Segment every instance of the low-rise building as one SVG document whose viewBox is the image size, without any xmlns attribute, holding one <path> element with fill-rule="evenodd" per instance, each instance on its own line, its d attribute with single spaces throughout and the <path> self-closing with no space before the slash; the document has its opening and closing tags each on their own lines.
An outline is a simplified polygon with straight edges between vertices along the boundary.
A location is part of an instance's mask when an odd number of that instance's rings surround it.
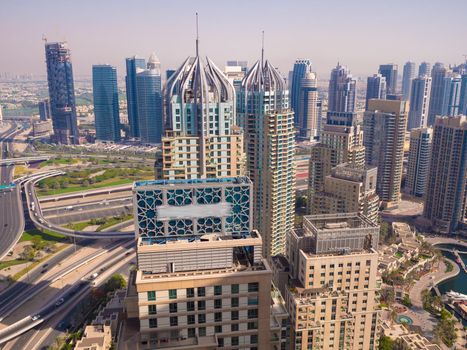
<svg viewBox="0 0 467 350">
<path fill-rule="evenodd" d="M 394 340 L 398 340 L 402 345 L 411 350 L 442 350 L 439 346 L 431 342 L 426 338 L 419 334 L 411 332 L 402 325 L 393 323 L 390 321 L 384 321 L 381 326 L 384 335 L 389 337 Z"/>
<path fill-rule="evenodd" d="M 75 346 L 74 350 L 109 350 L 112 344 L 112 339 L 110 327 L 105 325 L 90 325 L 86 326 L 82 339 L 78 340 Z"/>
</svg>

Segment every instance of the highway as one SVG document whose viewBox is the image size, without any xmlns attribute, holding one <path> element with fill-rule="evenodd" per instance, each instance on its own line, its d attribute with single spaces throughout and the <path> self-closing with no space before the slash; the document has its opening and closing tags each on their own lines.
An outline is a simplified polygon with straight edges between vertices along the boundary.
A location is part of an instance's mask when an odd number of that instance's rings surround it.
<svg viewBox="0 0 467 350">
<path fill-rule="evenodd" d="M 22 205 L 20 191 L 20 186 L 5 188 L 0 189 L 0 260 L 7 255 L 17 242 L 21 236 L 25 225 Z M 22 130 L 18 130 L 16 124 L 12 123 L 10 128 L 0 136 L 1 159 L 8 158 L 10 151 L 10 144 L 9 140 L 15 137 Z M 0 166 L 0 185 L 9 185 L 12 181 L 14 166 L 4 164 Z"/>
</svg>

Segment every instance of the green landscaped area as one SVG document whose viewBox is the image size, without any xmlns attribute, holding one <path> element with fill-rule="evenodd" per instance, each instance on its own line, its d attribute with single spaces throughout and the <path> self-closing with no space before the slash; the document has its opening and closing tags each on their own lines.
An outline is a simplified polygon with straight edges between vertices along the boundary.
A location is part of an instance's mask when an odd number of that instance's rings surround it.
<svg viewBox="0 0 467 350">
<path fill-rule="evenodd" d="M 0 270 L 13 266 L 25 263 L 27 262 L 26 260 L 16 259 L 14 260 L 4 261 L 0 262 Z"/>
<path fill-rule="evenodd" d="M 92 169 L 78 170 L 69 172 L 65 175 L 44 179 L 38 182 L 38 196 L 55 195 L 100 188 L 128 184 L 138 180 L 154 179 L 154 170 L 150 167 L 143 167 L 141 168 L 123 168 L 101 169 Z"/>
<path fill-rule="evenodd" d="M 41 162 L 39 166 L 41 168 L 46 166 L 57 165 L 71 165 L 79 163 L 77 162 L 79 161 L 75 158 L 63 158 L 57 157 L 59 158 L 52 158 L 46 161 Z"/>
<path fill-rule="evenodd" d="M 36 229 L 32 229 L 34 230 L 25 231 L 21 237 L 19 241 L 20 242 L 28 241 L 32 241 L 38 239 L 42 240 L 43 241 L 58 242 L 62 242 L 65 238 L 65 236 L 58 233 L 52 232 L 53 231 L 44 230 L 44 232 L 41 231 Z"/>
<path fill-rule="evenodd" d="M 96 219 L 92 219 L 88 221 L 69 224 L 64 227 L 79 231 L 84 229 L 89 226 L 99 225 L 95 231 L 99 232 L 114 225 L 127 221 L 131 220 L 134 216 L 130 214 L 129 215 L 125 215 L 109 217 Z"/>
</svg>

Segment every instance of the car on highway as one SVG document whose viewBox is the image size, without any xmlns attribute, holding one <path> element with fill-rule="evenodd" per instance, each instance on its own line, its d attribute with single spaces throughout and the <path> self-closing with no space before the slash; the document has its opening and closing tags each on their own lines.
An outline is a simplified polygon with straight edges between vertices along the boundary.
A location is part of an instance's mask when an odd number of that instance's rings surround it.
<svg viewBox="0 0 467 350">
<path fill-rule="evenodd" d="M 34 315 L 31 317 L 33 321 L 35 321 L 39 319 L 40 319 L 41 315 L 39 314 L 35 314 L 37 315 Z"/>
<path fill-rule="evenodd" d="M 59 305 L 63 304 L 64 300 L 64 298 L 60 298 L 55 304 L 55 306 L 61 306 Z"/>
</svg>

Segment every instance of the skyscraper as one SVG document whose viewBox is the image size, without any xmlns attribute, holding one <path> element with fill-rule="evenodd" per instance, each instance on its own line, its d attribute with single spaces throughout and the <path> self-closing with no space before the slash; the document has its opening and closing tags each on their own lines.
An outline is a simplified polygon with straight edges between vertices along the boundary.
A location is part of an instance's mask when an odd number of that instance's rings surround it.
<svg viewBox="0 0 467 350">
<path fill-rule="evenodd" d="M 46 43 L 45 47 L 49 96 L 54 134 L 54 139 L 57 143 L 64 144 L 79 144 L 79 136 L 76 111 L 74 86 L 71 56 L 70 51 L 66 42 L 56 42 L 54 43 Z"/>
<path fill-rule="evenodd" d="M 405 132 L 407 124 L 408 103 L 406 101 L 376 100 L 370 100 L 368 109 L 364 115 L 364 141 L 366 161 L 368 165 L 378 167 L 377 187 L 377 193 L 385 206 L 390 206 L 400 200 L 400 191 L 403 166 L 404 144 Z"/>
<path fill-rule="evenodd" d="M 385 65 L 380 65 L 378 73 L 385 77 L 386 79 L 387 89 L 387 93 L 390 94 L 396 94 L 397 90 L 398 74 L 398 66 L 395 64 L 383 64 Z"/>
<path fill-rule="evenodd" d="M 318 98 L 317 77 L 315 72 L 308 71 L 302 79 L 301 82 L 299 92 L 299 101 L 298 108 L 299 118 L 298 123 L 299 133 L 299 137 L 306 140 L 312 140 L 318 137 L 319 129 L 319 119 L 321 116 L 318 105 Z"/>
<path fill-rule="evenodd" d="M 239 129 L 234 123 L 236 113 L 236 97 L 234 88 L 219 68 L 209 59 L 204 63 L 199 55 L 197 39 L 196 57 L 188 57 L 167 82 L 164 91 L 164 110 L 165 132 L 162 142 L 162 151 L 160 158 L 156 160 L 156 177 L 163 179 L 190 179 L 223 177 L 243 175 L 245 159 L 243 149 L 243 135 Z"/>
<path fill-rule="evenodd" d="M 268 257 L 285 252 L 286 233 L 293 227 L 295 207 L 295 169 L 294 165 L 295 145 L 294 115 L 289 104 L 289 92 L 283 78 L 270 62 L 261 58 L 252 67 L 244 78 L 239 96 L 239 114 L 245 121 L 245 139 L 248 173 L 253 183 L 254 195 L 253 199 L 255 223 L 254 227 L 262 231 L 263 241 L 263 256 Z"/>
<path fill-rule="evenodd" d="M 51 119 L 51 116 L 50 103 L 48 99 L 46 99 L 42 101 L 39 101 L 38 105 L 40 118 L 41 121 L 45 121 Z"/>
<path fill-rule="evenodd" d="M 441 111 L 441 116 L 455 116 L 459 114 L 460 105 L 461 87 L 461 77 L 458 73 L 449 72 L 444 80 L 444 89 L 442 106 Z"/>
<path fill-rule="evenodd" d="M 299 108 L 300 102 L 300 92 L 302 83 L 302 79 L 305 78 L 306 74 L 311 71 L 311 59 L 297 59 L 294 64 L 292 74 L 292 78 L 290 88 L 290 102 L 291 108 L 294 113 L 294 123 L 296 128 L 300 130 L 300 121 L 304 119 L 300 114 Z"/>
<path fill-rule="evenodd" d="M 126 59 L 126 88 L 127 104 L 129 127 L 130 128 L 129 133 L 130 137 L 134 137 L 136 138 L 140 137 L 140 131 L 138 117 L 137 87 L 136 78 L 137 74 L 146 68 L 146 64 L 144 58 L 138 58 L 135 56 Z"/>
<path fill-rule="evenodd" d="M 429 107 L 428 126 L 433 126 L 436 116 L 441 116 L 442 114 L 445 89 L 446 82 L 445 81 L 448 72 L 442 63 L 437 62 L 433 67 L 431 72 L 432 84 Z"/>
<path fill-rule="evenodd" d="M 156 144 L 161 143 L 161 139 L 163 130 L 162 105 L 162 89 L 160 63 L 154 52 L 150 57 L 147 63 L 147 69 L 140 71 L 136 76 L 137 109 L 138 123 L 141 142 L 145 144 Z"/>
<path fill-rule="evenodd" d="M 428 62 L 423 62 L 419 65 L 418 76 L 420 77 L 427 76 L 431 76 L 431 64 Z"/>
<path fill-rule="evenodd" d="M 338 63 L 336 67 L 331 72 L 328 93 L 328 111 L 335 112 L 348 112 L 352 113 L 355 111 L 356 97 L 356 81 L 348 71 L 347 67 L 342 66 Z"/>
<path fill-rule="evenodd" d="M 410 106 L 407 129 L 410 130 L 415 128 L 426 127 L 427 125 L 429 102 L 430 102 L 431 84 L 431 77 L 424 76 L 413 79 L 412 84 L 412 90 L 410 96 Z"/>
<path fill-rule="evenodd" d="M 407 172 L 406 185 L 405 187 L 407 192 L 412 195 L 419 197 L 423 197 L 425 191 L 428 175 L 432 138 L 432 128 L 417 128 L 410 131 L 410 147 L 409 151 Z"/>
<path fill-rule="evenodd" d="M 286 341 L 287 313 L 283 305 L 273 303 L 271 296 L 271 269 L 262 256 L 262 235 L 253 228 L 251 200 L 253 192 L 251 181 L 245 177 L 211 179 L 146 181 L 136 182 L 133 186 L 138 265 L 137 270 L 132 276 L 126 302 L 129 318 L 138 318 L 138 332 L 127 348 L 156 349 L 197 349 L 214 350 L 219 348 L 266 349 L 283 349 Z"/>
<path fill-rule="evenodd" d="M 402 93 L 404 100 L 409 101 L 410 97 L 412 81 L 415 77 L 416 72 L 415 71 L 415 63 L 410 61 L 406 62 L 403 68 L 402 89 Z"/>
<path fill-rule="evenodd" d="M 461 88 L 459 106 L 459 114 L 467 115 L 467 73 L 462 75 L 461 82 Z"/>
<path fill-rule="evenodd" d="M 97 140 L 118 142 L 121 139 L 120 128 L 119 103 L 118 98 L 117 75 L 116 68 L 110 65 L 94 65 L 92 69 L 93 91 L 94 110 L 95 118 L 96 138 Z"/>
<path fill-rule="evenodd" d="M 466 200 L 467 172 L 467 116 L 458 116 L 456 117 L 442 117 L 436 118 L 433 132 L 433 136 L 430 165 L 428 175 L 428 181 L 426 189 L 424 212 L 424 217 L 430 220 L 433 229 L 437 232 L 445 234 L 450 234 L 455 233 L 460 224 L 465 222 Z"/>
<path fill-rule="evenodd" d="M 366 102 L 365 109 L 368 108 L 368 101 L 371 99 L 386 99 L 387 88 L 386 87 L 386 82 L 385 77 L 384 77 L 380 74 L 375 74 L 372 76 L 367 78 L 367 83 Z"/>
</svg>

